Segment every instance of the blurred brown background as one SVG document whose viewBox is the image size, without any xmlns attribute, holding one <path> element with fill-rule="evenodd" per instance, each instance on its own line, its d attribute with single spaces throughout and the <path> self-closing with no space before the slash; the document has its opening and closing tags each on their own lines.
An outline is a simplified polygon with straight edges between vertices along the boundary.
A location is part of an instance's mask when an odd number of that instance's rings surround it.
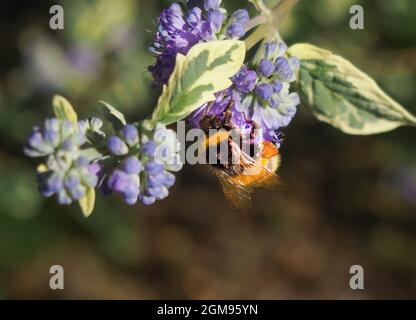
<svg viewBox="0 0 416 320">
<path fill-rule="evenodd" d="M 303 106 L 289 128 L 284 130 L 285 141 L 281 150 L 283 161 L 280 173 L 286 187 L 279 191 L 260 191 L 255 194 L 252 213 L 245 215 L 235 213 L 228 206 L 215 179 L 205 167 L 187 167 L 181 172 L 169 198 L 150 207 L 139 205 L 128 207 L 116 195 L 108 199 L 99 196 L 93 217 L 84 219 L 76 206 L 62 207 L 37 195 L 34 177 L 35 163 L 22 156 L 22 145 L 32 126 L 51 114 L 50 103 L 53 94 L 58 93 L 68 97 L 81 116 L 89 116 L 97 109 L 99 99 L 107 100 L 127 114 L 132 121 L 148 115 L 155 105 L 158 92 L 151 88 L 146 66 L 153 62 L 147 51 L 157 15 L 170 2 L 149 0 L 76 0 L 58 1 L 65 9 L 65 30 L 53 31 L 49 29 L 49 9 L 56 1 L 2 1 L 0 8 L 0 218 L 0 298 L 135 299 L 183 298 L 206 299 L 377 298 L 416 298 L 416 128 L 402 128 L 390 133 L 365 137 L 347 136 L 325 124 L 318 123 Z M 284 24 L 281 33 L 288 43 L 309 42 L 329 49 L 346 57 L 374 77 L 389 94 L 416 114 L 416 2 L 412 0 L 301 0 Z M 365 8 L 365 31 L 352 31 L 349 27 L 349 7 L 358 3 Z M 349 287 L 349 267 L 356 264 L 363 265 L 365 272 L 365 291 L 352 291 Z M 49 290 L 49 267 L 55 264 L 63 265 L 65 272 L 65 291 Z M 230 9 L 245 1 L 223 0 Z"/>
</svg>

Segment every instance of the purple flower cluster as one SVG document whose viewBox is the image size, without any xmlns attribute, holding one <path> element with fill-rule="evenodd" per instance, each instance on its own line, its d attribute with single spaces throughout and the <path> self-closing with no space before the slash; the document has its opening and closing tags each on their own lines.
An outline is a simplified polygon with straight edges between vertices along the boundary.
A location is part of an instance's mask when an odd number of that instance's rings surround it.
<svg viewBox="0 0 416 320">
<path fill-rule="evenodd" d="M 193 113 L 189 118 L 192 125 L 198 128 L 203 117 L 207 115 L 224 119 L 225 111 L 230 107 L 232 124 L 244 132 L 257 128 L 261 128 L 263 133 L 259 140 L 271 141 L 279 147 L 281 141 L 279 132 L 280 128 L 288 126 L 295 115 L 297 106 L 300 102 L 299 94 L 290 92 L 290 83 L 296 80 L 296 73 L 300 66 L 299 60 L 295 57 L 285 57 L 287 46 L 282 42 L 272 42 L 265 44 L 263 58 L 251 68 L 245 65 L 241 69 L 232 79 L 233 83 L 232 87 L 218 94 L 214 103 L 206 104 Z"/>
<path fill-rule="evenodd" d="M 125 125 L 119 135 L 109 137 L 107 146 L 113 157 L 119 158 L 115 169 L 111 171 L 107 178 L 103 178 L 104 187 L 107 191 L 120 193 L 127 204 L 135 204 L 138 200 L 147 205 L 153 204 L 157 200 L 165 199 L 169 193 L 168 189 L 174 185 L 175 177 L 171 172 L 179 171 L 182 167 L 182 164 L 179 155 L 180 146 L 177 140 L 175 132 L 159 124 L 152 130 L 145 130 L 143 127 L 140 133 L 135 125 Z"/>
<path fill-rule="evenodd" d="M 45 163 L 40 166 L 38 170 L 37 179 L 39 192 L 45 197 L 50 197 L 56 194 L 60 204 L 69 204 L 82 198 L 86 193 L 87 188 L 96 186 L 98 182 L 98 178 L 94 170 L 90 159 L 80 154 L 81 147 L 87 140 L 87 129 L 91 130 L 90 122 L 79 122 L 76 124 L 66 120 L 59 120 L 55 118 L 46 120 L 43 127 L 36 127 L 28 139 L 24 151 L 27 156 L 34 157 L 45 157 Z M 93 119 L 95 129 L 100 129 L 99 121 Z"/>
<path fill-rule="evenodd" d="M 102 132 L 103 122 L 97 118 L 93 118 L 75 123 L 54 118 L 46 120 L 43 127 L 35 127 L 33 132 L 28 138 L 24 152 L 31 157 L 41 157 L 45 159 L 38 169 L 37 179 L 39 192 L 46 198 L 56 194 L 59 204 L 68 204 L 79 200 L 85 196 L 88 188 L 98 187 L 106 196 L 114 192 L 120 193 L 127 204 L 134 204 L 139 200 L 146 205 L 151 204 L 168 196 L 168 190 L 175 183 L 175 177 L 172 173 L 180 170 L 182 166 L 179 154 L 180 146 L 175 132 L 160 124 L 153 128 L 143 122 L 139 125 L 127 124 L 117 131 L 114 126 L 112 132 L 117 133 L 109 136 Z"/>
<path fill-rule="evenodd" d="M 296 80 L 296 73 L 300 66 L 299 60 L 295 57 L 287 58 L 285 55 L 287 48 L 286 44 L 282 42 L 270 42 L 266 44 L 264 49 L 265 55 L 255 67 L 258 75 L 258 79 L 253 94 L 242 95 L 241 103 L 236 103 L 236 110 L 245 113 L 255 122 L 262 127 L 265 139 L 271 141 L 276 135 L 276 131 L 283 127 L 288 126 L 296 113 L 296 108 L 300 101 L 298 94 L 294 92 L 290 94 L 290 83 Z"/>
<path fill-rule="evenodd" d="M 42 157 L 54 154 L 60 150 L 67 151 L 77 150 L 79 146 L 83 144 L 86 139 L 84 130 L 78 130 L 81 126 L 80 122 L 76 125 L 67 120 L 62 121 L 55 118 L 45 120 L 43 127 L 35 127 L 32 133 L 27 140 L 24 150 L 25 154 L 31 157 Z"/>
<path fill-rule="evenodd" d="M 155 85 L 161 86 L 167 82 L 174 68 L 177 53 L 187 54 L 191 47 L 200 42 L 211 41 L 220 38 L 242 38 L 245 34 L 245 26 L 249 19 L 248 11 L 241 9 L 236 11 L 228 18 L 225 9 L 221 8 L 221 0 L 205 0 L 203 5 L 195 5 L 190 1 L 186 9 L 175 3 L 161 13 L 158 20 L 158 29 L 150 50 L 157 56 L 155 64 L 149 67 L 149 70 L 152 74 Z"/>
<path fill-rule="evenodd" d="M 56 194 L 58 198 L 58 203 L 66 205 L 79 200 L 84 197 L 88 187 L 95 188 L 98 182 L 98 178 L 93 169 L 94 165 L 90 163 L 89 159 L 85 157 L 80 157 L 74 161 L 69 165 L 57 158 L 52 157 L 47 160 L 47 171 L 37 173 L 37 179 L 39 192 L 45 197 L 49 197 Z"/>
<path fill-rule="evenodd" d="M 121 194 L 125 202 L 129 204 L 135 204 L 137 200 L 140 193 L 140 180 L 139 175 L 142 170 L 142 166 L 141 163 L 137 157 L 132 155 L 125 159 L 118 168 L 114 170 L 109 178 L 106 182 L 110 190 Z"/>
</svg>

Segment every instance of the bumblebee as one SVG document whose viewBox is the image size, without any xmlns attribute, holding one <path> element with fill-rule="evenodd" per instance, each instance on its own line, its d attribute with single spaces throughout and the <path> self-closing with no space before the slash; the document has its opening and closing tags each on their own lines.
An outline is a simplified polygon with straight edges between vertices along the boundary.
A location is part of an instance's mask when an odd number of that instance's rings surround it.
<svg viewBox="0 0 416 320">
<path fill-rule="evenodd" d="M 251 207 L 251 198 L 252 194 L 256 188 L 267 188 L 279 186 L 279 179 L 276 172 L 280 164 L 280 158 L 278 149 L 272 142 L 264 141 L 260 144 L 260 148 L 255 148 L 254 138 L 254 131 L 253 129 L 247 142 L 249 146 L 244 148 L 235 140 L 235 135 L 230 133 L 234 128 L 231 122 L 231 104 L 220 117 L 213 115 L 204 115 L 201 120 L 201 127 L 206 134 L 201 151 L 206 152 L 207 155 L 212 151 L 216 152 L 218 161 L 211 165 L 212 171 L 218 178 L 225 196 L 233 208 L 240 212 L 245 213 L 249 211 Z M 226 161 L 219 161 L 225 157 L 221 152 L 220 145 L 226 143 L 227 149 Z M 217 129 L 216 133 L 209 135 L 210 129 Z"/>
</svg>

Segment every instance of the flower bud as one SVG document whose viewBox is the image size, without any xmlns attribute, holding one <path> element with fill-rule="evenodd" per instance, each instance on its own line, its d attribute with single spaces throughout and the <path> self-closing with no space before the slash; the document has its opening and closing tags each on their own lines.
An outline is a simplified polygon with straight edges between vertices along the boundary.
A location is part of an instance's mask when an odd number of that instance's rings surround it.
<svg viewBox="0 0 416 320">
<path fill-rule="evenodd" d="M 108 139 L 107 146 L 113 155 L 121 156 L 127 154 L 129 150 L 127 145 L 125 144 L 123 140 L 116 136 L 112 136 Z"/>
<path fill-rule="evenodd" d="M 273 87 L 269 84 L 267 84 L 263 83 L 256 86 L 256 93 L 264 100 L 269 100 L 271 97 L 273 93 Z"/>
<path fill-rule="evenodd" d="M 267 78 L 268 78 L 273 74 L 275 67 L 272 61 L 271 61 L 267 59 L 262 59 L 258 67 L 258 70 L 261 75 Z"/>
</svg>

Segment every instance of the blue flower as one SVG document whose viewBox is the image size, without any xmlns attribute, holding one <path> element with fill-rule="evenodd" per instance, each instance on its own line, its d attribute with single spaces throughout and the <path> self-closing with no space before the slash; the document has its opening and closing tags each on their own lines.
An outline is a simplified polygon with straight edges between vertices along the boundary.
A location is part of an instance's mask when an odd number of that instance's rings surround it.
<svg viewBox="0 0 416 320">
<path fill-rule="evenodd" d="M 158 20 L 158 28 L 152 45 L 150 49 L 156 56 L 156 62 L 147 69 L 152 73 L 155 86 L 161 86 L 166 83 L 174 69 L 177 54 L 180 53 L 186 55 L 192 46 L 198 43 L 202 42 L 215 40 L 219 38 L 239 38 L 245 36 L 245 26 L 249 19 L 247 10 L 237 10 L 230 18 L 224 29 L 223 26 L 226 21 L 225 9 L 220 8 L 221 1 L 217 0 L 210 1 L 189 1 L 187 7 L 187 11 L 182 10 L 181 6 L 175 3 L 171 5 L 168 9 L 163 10 Z"/>
<path fill-rule="evenodd" d="M 82 198 L 85 194 L 88 187 L 95 187 L 98 182 L 98 178 L 95 172 L 91 169 L 92 163 L 91 159 L 81 156 L 81 148 L 87 141 L 86 135 L 89 130 L 100 130 L 100 122 L 96 119 L 89 122 L 81 121 L 76 124 L 66 120 L 61 120 L 54 118 L 45 120 L 43 128 L 36 127 L 28 139 L 24 150 L 25 154 L 31 157 L 45 157 L 45 163 L 39 167 L 37 176 L 38 188 L 40 193 L 45 197 L 50 197 L 56 194 L 60 204 L 69 204 Z"/>
<path fill-rule="evenodd" d="M 273 59 L 275 53 L 277 48 L 277 43 L 275 42 L 267 42 L 265 45 L 265 58 L 268 59 Z"/>
<path fill-rule="evenodd" d="M 230 19 L 230 24 L 238 23 L 244 26 L 249 20 L 249 15 L 247 10 L 243 9 L 239 9 L 233 13 Z"/>
<path fill-rule="evenodd" d="M 300 65 L 299 60 L 295 57 L 286 58 L 285 53 L 287 49 L 286 43 L 281 42 L 271 42 L 265 44 L 265 57 L 259 64 L 259 70 L 266 69 L 264 61 L 270 61 L 270 67 L 274 66 L 273 72 L 264 80 L 259 81 L 256 88 L 257 99 L 252 100 L 250 104 L 246 104 L 240 107 L 240 111 L 248 113 L 256 123 L 258 123 L 264 130 L 266 139 L 270 139 L 269 131 L 275 131 L 281 128 L 289 125 L 296 113 L 296 107 L 301 103 L 297 93 L 290 93 L 290 82 L 296 81 L 296 75 Z"/>
<path fill-rule="evenodd" d="M 222 1 L 220 0 L 204 0 L 204 7 L 206 11 L 213 10 L 218 10 L 220 7 Z"/>
<path fill-rule="evenodd" d="M 136 156 L 130 156 L 122 162 L 120 168 L 113 171 L 111 175 L 108 180 L 108 186 L 112 191 L 120 193 L 126 203 L 132 205 L 136 203 L 138 199 L 140 192 L 140 179 L 139 174 L 142 168 L 141 164 Z"/>
<path fill-rule="evenodd" d="M 212 31 L 208 22 L 202 19 L 202 13 L 200 8 L 196 7 L 190 10 L 185 20 L 183 11 L 180 4 L 174 3 L 167 9 L 163 10 L 158 20 L 159 23 L 157 32 L 152 46 L 151 51 L 157 54 L 157 59 L 155 64 L 148 69 L 152 73 L 156 85 L 161 85 L 167 82 L 174 68 L 177 53 L 186 54 L 192 46 L 199 42 L 204 41 L 212 36 Z"/>
<path fill-rule="evenodd" d="M 154 141 L 148 141 L 141 146 L 141 150 L 142 154 L 149 157 L 153 157 L 155 153 L 157 145 L 156 144 Z"/>
<path fill-rule="evenodd" d="M 258 67 L 258 70 L 261 75 L 266 78 L 268 78 L 272 75 L 275 70 L 275 66 L 272 61 L 271 61 L 267 59 L 262 59 Z"/>
<path fill-rule="evenodd" d="M 179 155 L 180 145 L 177 139 L 176 134 L 173 130 L 167 129 L 164 125 L 158 124 L 155 128 L 150 130 L 143 126 L 140 136 L 136 126 L 130 125 L 124 126 L 118 136 L 114 136 L 109 139 L 109 148 L 113 154 L 122 158 L 113 170 L 114 165 L 107 168 L 111 173 L 104 180 L 105 187 L 104 190 L 107 193 L 115 192 L 120 193 L 127 204 L 134 204 L 139 200 L 145 204 L 151 204 L 158 200 L 164 199 L 169 193 L 168 189 L 174 184 L 175 178 L 171 172 L 178 171 L 183 167 Z"/>
<path fill-rule="evenodd" d="M 123 136 L 127 144 L 131 147 L 135 145 L 139 142 L 139 135 L 136 126 L 129 124 L 128 124 L 124 126 L 123 131 Z"/>
<path fill-rule="evenodd" d="M 202 20 L 202 11 L 200 8 L 196 7 L 192 9 L 187 13 L 186 23 L 187 21 L 188 25 L 194 28 L 197 28 L 199 24 Z"/>
<path fill-rule="evenodd" d="M 237 23 L 232 23 L 234 24 L 230 24 L 227 29 L 226 34 L 229 38 L 240 38 L 244 36 L 245 32 L 245 27 L 243 24 Z"/>
<path fill-rule="evenodd" d="M 126 155 L 129 151 L 129 149 L 126 143 L 120 138 L 116 136 L 112 136 L 108 139 L 107 146 L 108 148 L 113 155 L 120 156 Z"/>
<path fill-rule="evenodd" d="M 53 143 L 51 144 L 42 133 L 37 130 L 35 130 L 29 137 L 27 140 L 25 149 L 24 150 L 25 154 L 32 157 L 40 156 L 44 156 L 49 154 L 53 152 L 55 147 L 57 144 Z"/>
<path fill-rule="evenodd" d="M 27 140 L 24 151 L 27 156 L 34 157 L 41 157 L 53 154 L 64 145 L 68 146 L 72 144 L 76 146 L 83 144 L 86 139 L 85 135 L 82 131 L 78 131 L 78 125 L 75 125 L 69 121 L 62 121 L 55 118 L 45 120 L 43 128 L 35 127 L 32 133 Z"/>
<path fill-rule="evenodd" d="M 142 166 L 140 162 L 137 157 L 133 156 L 130 156 L 130 157 L 124 160 L 122 164 L 122 168 L 124 172 L 125 172 L 132 175 L 141 173 L 142 167 Z"/>
<path fill-rule="evenodd" d="M 256 86 L 256 94 L 257 94 L 264 100 L 269 100 L 272 96 L 273 92 L 273 88 L 271 84 L 266 83 L 262 83 Z"/>
<path fill-rule="evenodd" d="M 284 56 L 287 50 L 287 46 L 285 42 L 281 41 L 281 42 L 272 41 L 270 42 L 265 43 L 264 48 L 264 58 L 274 61 L 279 57 L 280 57 Z"/>
<path fill-rule="evenodd" d="M 140 201 L 146 205 L 152 204 L 157 200 L 161 200 L 168 196 L 170 187 L 172 187 L 175 181 L 175 177 L 171 172 L 181 171 L 182 165 L 179 154 L 180 149 L 180 145 L 177 140 L 176 133 L 171 130 L 160 124 L 156 126 L 153 132 L 147 134 L 142 137 L 143 144 L 142 145 L 143 161 L 145 161 L 144 168 L 141 174 L 141 178 L 143 182 L 141 189 L 141 193 L 139 197 Z"/>
<path fill-rule="evenodd" d="M 81 157 L 74 161 L 63 160 L 51 155 L 48 159 L 44 169 L 37 174 L 38 190 L 45 197 L 50 197 L 56 194 L 58 198 L 58 203 L 63 204 L 70 204 L 74 201 L 80 200 L 85 194 L 88 187 L 95 188 L 98 182 L 98 178 L 94 171 L 91 168 L 91 164 L 88 158 Z M 61 153 L 60 157 L 64 157 Z"/>
<path fill-rule="evenodd" d="M 128 124 L 123 127 L 118 136 L 116 135 L 110 136 L 107 142 L 107 146 L 112 155 L 119 156 L 124 156 L 128 154 L 132 148 L 134 149 L 139 143 L 139 135 L 138 130 L 136 126 L 131 124 Z"/>
<path fill-rule="evenodd" d="M 252 70 L 251 70 L 246 66 L 244 65 L 240 70 L 233 78 L 233 83 L 238 92 L 244 93 L 248 93 L 254 90 L 256 83 L 258 77 L 256 72 Z"/>
<path fill-rule="evenodd" d="M 226 34 L 229 38 L 240 38 L 244 36 L 246 31 L 245 32 L 245 27 L 247 23 L 249 20 L 249 15 L 246 9 L 239 9 L 233 13 L 230 19 L 229 23 L 227 27 Z"/>
<path fill-rule="evenodd" d="M 276 130 L 280 128 L 288 126 L 296 113 L 296 106 L 300 103 L 300 99 L 297 93 L 289 93 L 289 84 L 285 83 L 282 89 L 277 97 L 278 100 L 274 107 L 263 107 L 262 105 L 255 103 L 253 111 L 253 120 L 258 123 L 267 130 Z"/>
<path fill-rule="evenodd" d="M 271 82 L 271 84 L 273 88 L 273 92 L 277 94 L 280 93 L 283 87 L 283 83 L 282 82 L 278 80 L 275 80 Z"/>
<path fill-rule="evenodd" d="M 207 21 L 208 21 L 213 32 L 216 33 L 220 31 L 225 20 L 225 16 L 223 12 L 219 10 L 210 10 L 207 15 Z"/>
<path fill-rule="evenodd" d="M 183 13 L 181 8 L 179 4 L 174 3 L 167 9 L 163 10 L 159 18 L 159 28 L 160 36 L 166 36 L 177 31 L 182 29 L 185 25 L 185 21 L 183 19 Z"/>
<path fill-rule="evenodd" d="M 282 81 L 292 82 L 292 81 L 296 80 L 296 79 L 294 71 L 291 66 L 288 59 L 284 57 L 279 57 L 276 61 L 275 67 L 275 71 L 278 75 Z"/>
</svg>

